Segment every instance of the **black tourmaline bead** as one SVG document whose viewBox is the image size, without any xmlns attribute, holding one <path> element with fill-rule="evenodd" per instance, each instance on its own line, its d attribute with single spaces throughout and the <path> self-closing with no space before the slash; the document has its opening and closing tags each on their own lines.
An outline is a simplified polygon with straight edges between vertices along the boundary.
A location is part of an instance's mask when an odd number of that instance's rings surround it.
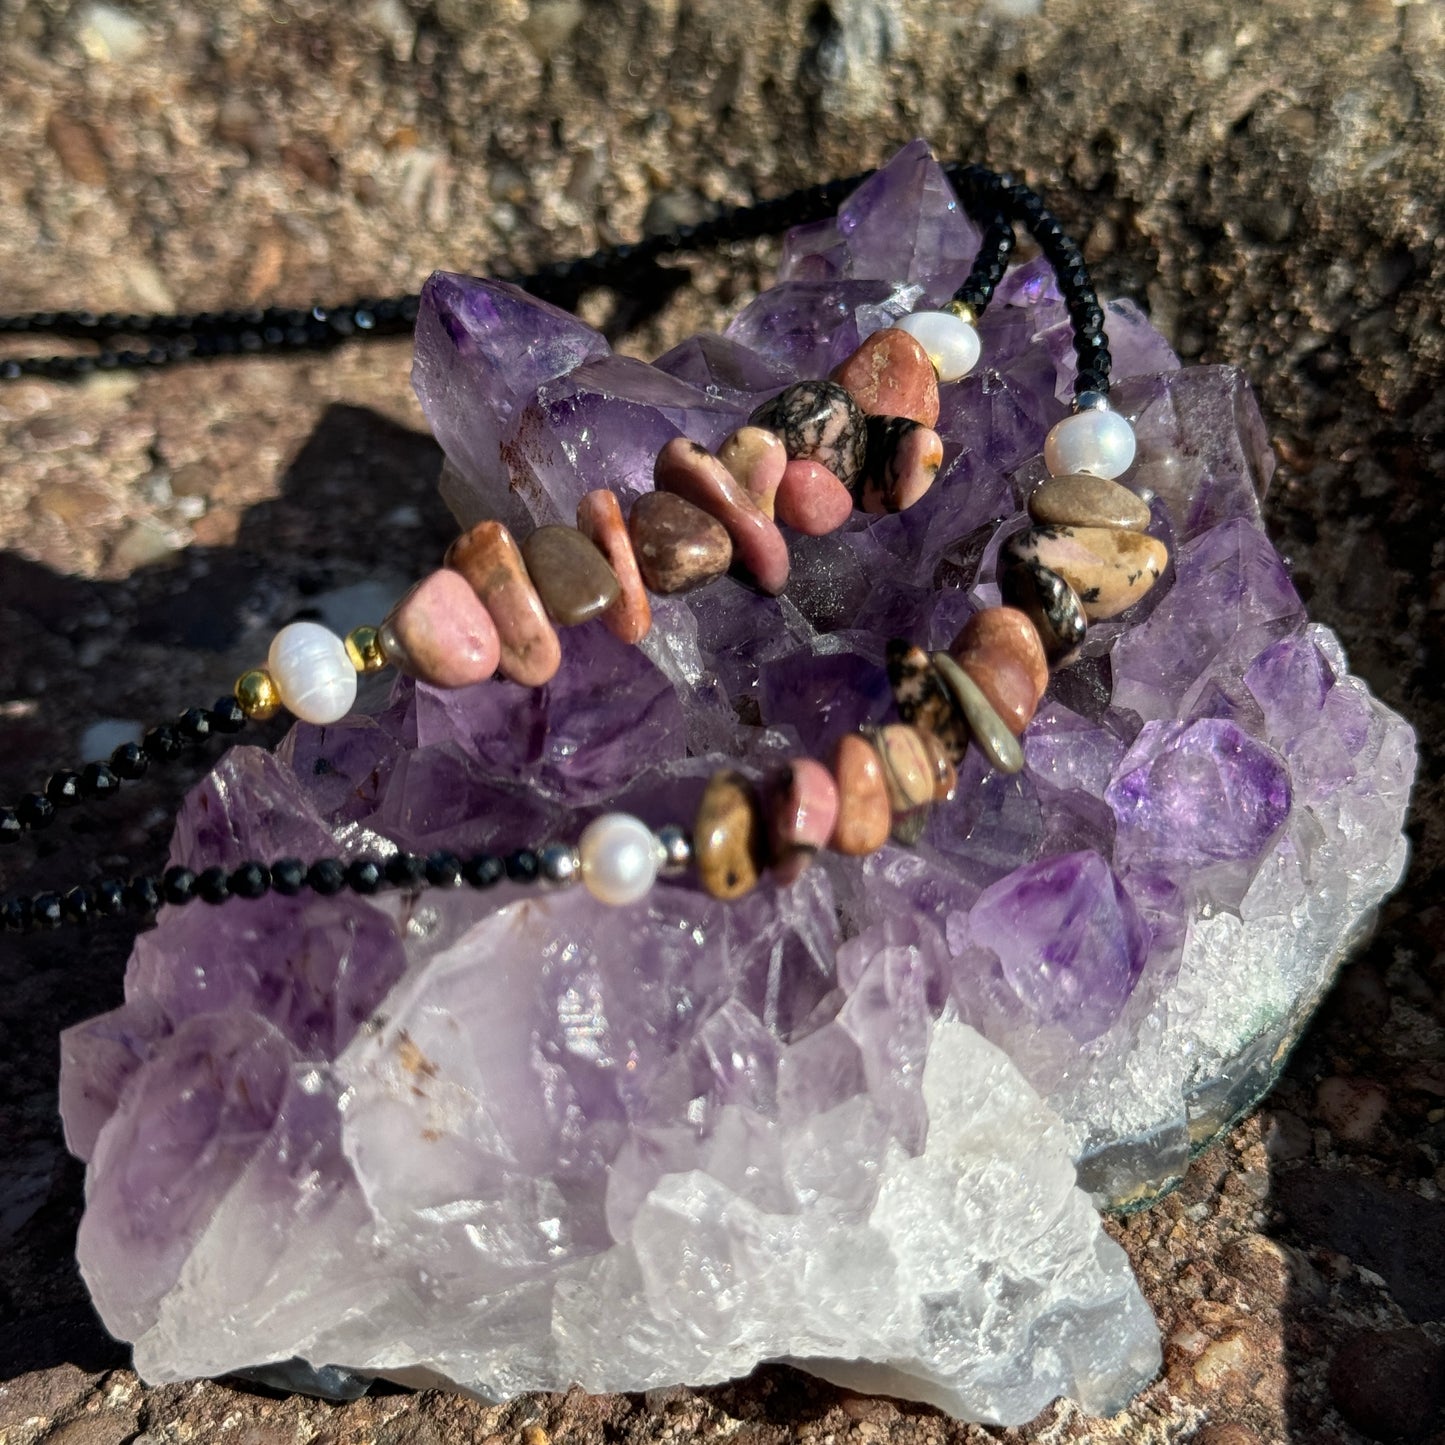
<svg viewBox="0 0 1445 1445">
<path fill-rule="evenodd" d="M 147 771 L 149 764 L 149 758 L 142 746 L 134 742 L 128 742 L 118 746 L 111 755 L 110 766 L 121 779 L 132 781 L 141 778 Z"/>
<path fill-rule="evenodd" d="M 535 881 L 539 876 L 541 869 L 539 856 L 533 849 L 521 849 L 509 854 L 505 861 L 506 876 L 513 881 L 529 883 Z"/>
<path fill-rule="evenodd" d="M 143 742 L 144 750 L 150 759 L 160 762 L 172 761 L 184 751 L 185 744 L 177 727 L 163 723 L 151 728 L 145 735 Z"/>
<path fill-rule="evenodd" d="M 177 865 L 167 869 L 162 880 L 162 895 L 166 902 L 174 904 L 188 903 L 196 895 L 197 875 L 190 869 Z"/>
<path fill-rule="evenodd" d="M 454 854 L 444 850 L 440 850 L 429 854 L 425 861 L 425 875 L 428 883 L 436 887 L 454 887 L 460 882 L 462 875 L 462 861 Z"/>
<path fill-rule="evenodd" d="M 62 899 L 62 906 L 66 923 L 82 924 L 93 919 L 96 915 L 95 901 L 91 890 L 82 884 L 69 890 Z"/>
<path fill-rule="evenodd" d="M 162 900 L 162 891 L 159 881 L 151 875 L 138 875 L 130 880 L 126 887 L 126 906 L 131 912 L 142 915 L 152 913 L 158 909 Z"/>
<path fill-rule="evenodd" d="M 0 921 L 6 931 L 20 933 L 27 932 L 31 926 L 32 901 L 27 895 L 9 895 L 0 904 Z"/>
<path fill-rule="evenodd" d="M 246 718 L 239 702 L 233 694 L 217 699 L 210 711 L 210 725 L 216 732 L 230 734 L 240 731 L 245 726 Z"/>
<path fill-rule="evenodd" d="M 346 883 L 356 893 L 366 895 L 377 893 L 383 879 L 382 869 L 376 860 L 369 858 L 359 858 L 351 862 L 346 869 Z"/>
<path fill-rule="evenodd" d="M 36 793 L 28 793 L 22 797 L 16 807 L 21 824 L 27 831 L 39 831 L 49 826 L 53 819 L 56 811 L 55 806 L 47 796 Z"/>
<path fill-rule="evenodd" d="M 15 842 L 24 831 L 19 815 L 14 807 L 5 806 L 0 808 L 0 844 Z"/>
<path fill-rule="evenodd" d="M 50 776 L 45 787 L 46 797 L 54 804 L 57 809 L 75 806 L 82 800 L 81 775 L 71 770 L 60 770 Z"/>
<path fill-rule="evenodd" d="M 64 910 L 61 898 L 55 893 L 46 892 L 35 895 L 32 901 L 32 911 L 31 928 L 38 930 L 52 930 L 60 927 L 64 920 Z"/>
<path fill-rule="evenodd" d="M 307 868 L 300 860 L 293 858 L 283 858 L 272 863 L 270 870 L 271 886 L 274 891 L 284 896 L 294 896 L 300 893 L 307 881 Z"/>
<path fill-rule="evenodd" d="M 232 894 L 242 899 L 255 899 L 264 895 L 271 886 L 271 876 L 265 866 L 257 862 L 251 861 L 240 864 L 231 874 L 229 880 L 229 889 Z"/>
<path fill-rule="evenodd" d="M 120 880 L 112 878 L 103 878 L 94 885 L 92 890 L 96 913 L 105 916 L 118 916 L 124 913 L 127 905 L 125 884 Z"/>
<path fill-rule="evenodd" d="M 469 885 L 475 888 L 485 888 L 493 886 L 506 875 L 506 868 L 501 858 L 491 854 L 478 854 L 466 860 L 462 870 L 462 876 Z"/>
<path fill-rule="evenodd" d="M 219 904 L 224 902 L 230 897 L 228 870 L 219 866 L 212 866 L 203 870 L 196 878 L 195 891 L 200 898 L 209 904 Z"/>
<path fill-rule="evenodd" d="M 397 888 L 415 888 L 426 880 L 426 861 L 418 855 L 402 851 L 387 858 L 384 868 L 386 881 Z"/>
<path fill-rule="evenodd" d="M 345 866 L 336 858 L 318 860 L 307 870 L 307 881 L 312 890 L 321 896 L 330 896 L 340 892 L 346 886 L 347 878 Z"/>
<path fill-rule="evenodd" d="M 210 739 L 212 729 L 210 710 L 198 707 L 193 707 L 186 710 L 179 718 L 176 727 L 184 741 L 193 745 L 198 745 Z"/>
<path fill-rule="evenodd" d="M 120 779 L 110 766 L 101 762 L 91 762 L 84 767 L 80 776 L 80 789 L 83 797 L 90 800 L 106 800 L 117 792 L 120 785 Z"/>
</svg>

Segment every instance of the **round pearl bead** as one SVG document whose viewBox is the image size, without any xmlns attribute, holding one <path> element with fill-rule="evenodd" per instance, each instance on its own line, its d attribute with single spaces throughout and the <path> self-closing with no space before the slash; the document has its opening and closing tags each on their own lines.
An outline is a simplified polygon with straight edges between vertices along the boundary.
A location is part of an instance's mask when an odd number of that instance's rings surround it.
<svg viewBox="0 0 1445 1445">
<path fill-rule="evenodd" d="M 1135 459 L 1136 445 L 1133 429 L 1125 418 L 1113 411 L 1093 410 L 1072 415 L 1057 423 L 1048 434 L 1044 447 L 1044 458 L 1048 470 L 1052 476 L 1087 474 L 1113 480 L 1125 472 Z"/>
<path fill-rule="evenodd" d="M 636 817 L 621 813 L 609 813 L 594 819 L 583 831 L 578 843 L 582 880 L 592 895 L 604 903 L 619 905 L 635 902 L 646 895 L 656 880 L 660 862 L 660 849 L 652 830 Z"/>
<path fill-rule="evenodd" d="M 895 326 L 913 336 L 928 354 L 940 381 L 949 382 L 964 378 L 977 364 L 981 354 L 981 342 L 976 327 L 949 312 L 937 311 L 920 311 L 901 317 Z"/>
<path fill-rule="evenodd" d="M 270 646 L 267 666 L 285 707 L 297 718 L 315 724 L 330 724 L 345 716 L 354 703 L 357 691 L 357 676 L 343 640 L 318 623 L 302 621 L 290 624 L 279 631 Z"/>
</svg>

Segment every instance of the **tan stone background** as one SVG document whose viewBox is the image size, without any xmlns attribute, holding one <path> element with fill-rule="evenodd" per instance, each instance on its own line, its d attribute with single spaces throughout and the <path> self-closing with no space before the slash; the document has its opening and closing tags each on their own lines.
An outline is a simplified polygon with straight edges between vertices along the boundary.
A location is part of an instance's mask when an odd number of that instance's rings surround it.
<svg viewBox="0 0 1445 1445">
<path fill-rule="evenodd" d="M 415 289 L 430 268 L 515 269 L 875 163 L 919 132 L 942 154 L 1013 168 L 1044 189 L 1086 244 L 1104 291 L 1138 296 L 1186 357 L 1240 363 L 1257 383 L 1282 463 L 1268 519 L 1316 616 L 1341 631 L 1357 671 L 1415 722 L 1425 742 L 1411 876 L 1313 1029 L 1267 1109 L 1198 1161 L 1177 1196 L 1119 1227 L 1167 1337 L 1165 1377 L 1117 1421 L 1091 1422 L 1060 1406 L 1023 1434 L 956 1427 L 928 1409 L 853 1397 L 776 1368 L 729 1388 L 621 1398 L 531 1397 L 497 1409 L 442 1394 L 382 1393 L 343 1407 L 216 1383 L 146 1389 L 96 1324 L 70 1260 L 83 1174 L 63 1153 L 55 1113 L 56 1030 L 118 1000 L 126 931 L 3 944 L 0 980 L 0 1445 L 515 1443 L 1088 1440 L 1233 1444 L 1445 1438 L 1445 962 L 1441 950 L 1441 620 L 1445 252 L 1440 195 L 1445 138 L 1445 6 L 1438 0 L 1126 0 L 982 5 L 979 0 L 353 0 L 157 0 L 116 6 L 0 0 L 0 310 L 69 306 L 143 310 L 322 300 Z M 73 386 L 38 381 L 0 386 L 0 789 L 7 798 L 74 758 L 93 724 L 155 719 L 221 692 L 274 626 L 311 606 L 330 616 L 371 609 L 439 554 L 448 524 L 432 493 L 438 459 L 407 386 L 408 346 L 394 341 L 304 359 L 226 362 Z M 161 857 L 185 768 L 0 859 L 0 886 L 37 888 L 105 866 L 152 867 Z M 587 297 L 584 309 L 640 355 L 724 318 L 758 289 L 775 251 L 765 244 L 688 262 L 691 282 L 651 316 L 625 298 Z"/>
</svg>

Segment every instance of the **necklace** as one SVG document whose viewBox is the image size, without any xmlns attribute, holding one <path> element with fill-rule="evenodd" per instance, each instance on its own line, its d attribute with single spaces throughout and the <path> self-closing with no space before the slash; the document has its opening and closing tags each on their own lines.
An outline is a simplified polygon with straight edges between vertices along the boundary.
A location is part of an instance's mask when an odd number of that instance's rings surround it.
<svg viewBox="0 0 1445 1445">
<path fill-rule="evenodd" d="M 728 584 L 657 602 L 649 657 L 604 631 L 567 632 L 549 697 L 510 684 L 455 692 L 406 684 L 383 714 L 295 732 L 277 757 L 234 748 L 182 814 L 175 865 L 242 866 L 258 830 L 358 857 L 389 836 L 426 867 L 436 838 L 504 860 L 488 891 L 292 898 L 167 911 L 134 960 L 128 1005 L 67 1035 L 64 1095 L 69 1141 L 92 1165 L 81 1257 L 101 1311 L 152 1378 L 211 1373 L 289 1354 L 398 1372 L 421 1361 L 492 1395 L 569 1380 L 611 1389 L 731 1376 L 761 1357 L 795 1356 L 831 1379 L 928 1398 L 968 1418 L 1022 1421 L 1058 1392 L 1110 1410 L 1158 1361 L 1148 1312 L 1074 1179 L 1114 1202 L 1149 1195 L 1266 1082 L 1337 955 L 1341 931 L 1391 881 L 1409 733 L 1351 679 L 1329 634 L 1312 629 L 1254 518 L 1247 402 L 1229 377 L 1172 372 L 1128 308 L 1110 311 L 1123 377 L 1113 405 L 1134 422 L 1156 519 L 1171 520 L 1173 569 L 1127 626 L 1104 619 L 1029 729 L 1023 772 L 964 762 L 957 808 L 938 809 L 918 847 L 814 864 L 786 888 L 756 888 L 735 903 L 669 882 L 631 908 L 603 907 L 582 890 L 519 894 L 497 842 L 544 838 L 563 808 L 623 805 L 650 827 L 690 810 L 721 756 L 752 773 L 842 727 L 884 721 L 884 621 L 901 615 L 939 645 L 999 602 L 1000 566 L 1041 474 L 1035 459 L 1073 381 L 1057 364 L 1067 308 L 1038 266 L 1005 278 L 981 330 L 989 365 L 945 398 L 937 432 L 955 454 L 916 505 L 797 547 L 789 587 L 807 609 Z M 946 298 L 978 237 L 950 222 L 936 167 L 913 146 L 843 203 L 839 223 L 788 241 L 781 281 L 717 338 L 698 338 L 646 369 L 602 353 L 537 379 L 481 343 L 565 325 L 523 297 L 477 282 L 495 317 L 476 330 L 420 329 L 419 359 L 466 372 L 470 405 L 432 413 L 437 431 L 508 417 L 509 482 L 537 513 L 574 504 L 577 469 L 600 478 L 662 454 L 668 428 L 723 439 L 753 412 L 740 396 L 828 373 L 880 324 Z M 182 1098 L 200 1102 L 194 1137 L 219 1145 L 183 1176 L 125 1167 Z M 1314 889 L 1341 869 L 1342 838 L 1329 823 L 1371 807 L 1383 826 L 1350 836 L 1347 885 Z M 484 465 L 448 484 L 463 515 L 497 483 Z M 1086 1359 L 1063 1347 L 1086 1319 L 1112 1322 Z M 915 274 L 908 243 L 932 236 Z M 886 270 L 866 265 L 882 235 Z"/>
</svg>

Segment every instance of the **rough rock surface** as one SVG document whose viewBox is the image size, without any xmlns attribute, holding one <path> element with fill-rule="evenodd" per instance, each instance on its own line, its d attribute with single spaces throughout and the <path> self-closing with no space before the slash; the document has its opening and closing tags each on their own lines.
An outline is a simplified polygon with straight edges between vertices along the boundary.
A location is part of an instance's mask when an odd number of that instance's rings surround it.
<svg viewBox="0 0 1445 1445">
<path fill-rule="evenodd" d="M 1143 298 L 1183 356 L 1243 364 L 1259 386 L 1281 468 L 1268 519 L 1315 617 L 1340 631 L 1354 666 L 1429 739 L 1440 736 L 1438 522 L 1442 270 L 1433 205 L 1445 112 L 1438 78 L 1442 15 L 1431 4 L 1269 7 L 1206 1 L 1174 16 L 1145 0 L 1014 21 L 1000 7 L 916 6 L 903 19 L 879 6 L 609 7 L 582 29 L 583 6 L 554 1 L 506 10 L 507 39 L 483 30 L 496 7 L 375 5 L 347 19 L 316 8 L 153 6 L 131 20 L 104 6 L 4 7 L 0 264 L 10 306 L 223 304 L 242 296 L 303 300 L 415 286 L 427 269 L 570 253 L 604 237 L 880 159 L 911 133 L 1025 171 L 1084 233 L 1106 289 Z M 448 529 L 430 494 L 437 458 L 406 395 L 404 346 L 104 382 L 79 391 L 32 383 L 3 391 L 4 782 L 11 794 L 75 755 L 89 726 L 163 716 L 250 661 L 267 629 L 308 607 L 358 621 L 433 559 Z M 1421 780 L 1411 878 L 1295 1057 L 1270 1109 L 1194 1165 L 1179 1194 L 1119 1227 L 1167 1336 L 1165 1379 L 1108 1425 L 1057 1410 L 1032 1431 L 1056 1438 L 1359 1441 L 1330 1396 L 1330 1361 L 1361 1328 L 1433 1327 L 1445 1312 L 1439 1269 L 1442 1099 L 1439 765 L 1431 753 Z M 105 931 L 81 943 L 7 945 L 4 1183 L 6 1364 L 0 1419 L 13 1441 L 208 1438 L 227 1421 L 254 1440 L 626 1439 L 984 1439 L 922 1410 L 863 1400 L 770 1368 L 742 1386 L 634 1398 L 535 1397 L 500 1411 L 429 1392 L 329 1406 L 215 1385 L 142 1390 L 94 1327 L 70 1266 L 79 1174 L 63 1160 L 54 1112 L 54 1032 L 117 995 L 125 938 Z M 125 793 L 101 819 L 55 831 L 32 869 L 29 852 L 5 858 L 6 881 L 37 887 L 100 854 L 139 866 L 161 856 L 180 776 Z M 739 308 L 774 254 L 753 248 L 690 267 L 697 284 L 654 313 L 622 307 L 627 349 L 648 355 Z"/>
</svg>

